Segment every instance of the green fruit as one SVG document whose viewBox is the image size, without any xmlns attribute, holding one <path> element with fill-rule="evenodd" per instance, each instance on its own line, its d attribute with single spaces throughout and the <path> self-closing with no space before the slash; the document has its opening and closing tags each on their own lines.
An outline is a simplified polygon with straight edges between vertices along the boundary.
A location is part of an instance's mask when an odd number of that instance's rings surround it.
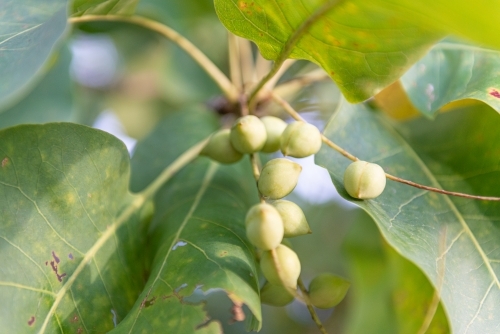
<svg viewBox="0 0 500 334">
<path fill-rule="evenodd" d="M 262 272 L 266 279 L 271 283 L 277 285 L 284 285 L 284 286 L 292 289 L 296 289 L 298 279 L 300 274 L 301 268 L 300 262 L 296 253 L 285 245 L 279 245 L 275 250 L 278 269 L 276 268 L 272 253 L 273 251 L 265 251 L 262 255 L 260 264 Z"/>
<path fill-rule="evenodd" d="M 272 206 L 265 203 L 254 205 L 247 213 L 245 223 L 247 236 L 251 243 L 258 248 L 264 250 L 268 250 L 275 249 L 281 242 L 283 238 L 284 230 L 282 219 L 277 210 Z"/>
<path fill-rule="evenodd" d="M 231 129 L 230 138 L 233 147 L 238 151 L 245 154 L 251 154 L 260 151 L 266 143 L 267 135 L 265 126 L 258 117 L 251 115 L 247 115 L 236 120 Z"/>
<path fill-rule="evenodd" d="M 273 199 L 280 199 L 292 192 L 296 185 L 302 168 L 299 164 L 283 158 L 280 158 L 271 160 L 264 165 L 258 183 L 258 189 L 263 196 Z"/>
<path fill-rule="evenodd" d="M 260 298 L 262 303 L 267 304 L 273 306 L 281 307 L 286 305 L 293 301 L 294 297 L 285 287 L 281 285 L 277 285 L 266 282 L 266 284 L 261 288 L 260 293 Z"/>
<path fill-rule="evenodd" d="M 347 168 L 344 174 L 344 186 L 349 195 L 355 198 L 362 199 L 370 199 L 378 197 L 384 190 L 386 183 L 386 178 L 384 170 L 379 165 L 363 161 L 357 161 L 350 164 Z"/>
<path fill-rule="evenodd" d="M 263 148 L 262 149 L 263 152 L 270 153 L 274 152 L 280 149 L 280 142 L 281 136 L 287 125 L 282 119 L 272 116 L 266 116 L 261 118 L 261 122 L 262 121 L 266 129 L 267 135 L 267 139 Z"/>
<path fill-rule="evenodd" d="M 288 238 L 312 233 L 309 226 L 304 214 L 300 207 L 296 204 L 292 202 L 285 200 L 279 200 L 272 203 L 271 205 L 276 208 L 280 215 L 282 219 L 284 227 L 284 237 Z"/>
<path fill-rule="evenodd" d="M 309 156 L 318 152 L 321 147 L 322 141 L 321 133 L 319 131 L 315 126 L 307 123 L 298 121 L 299 122 L 294 122 L 288 125 L 282 134 L 280 144 L 282 153 L 286 156 L 290 156 L 298 158 L 301 158 Z"/>
<path fill-rule="evenodd" d="M 205 146 L 200 154 L 208 157 L 216 161 L 224 164 L 228 164 L 236 162 L 240 160 L 243 156 L 240 152 L 236 151 L 230 142 L 230 129 L 224 129 L 217 132 L 211 136 L 206 146 Z"/>
<path fill-rule="evenodd" d="M 316 307 L 321 309 L 325 309 L 333 307 L 340 303 L 344 298 L 350 286 L 349 282 L 343 278 L 329 273 L 325 273 L 318 276 L 312 280 L 309 286 L 309 297 L 312 304 Z"/>
</svg>

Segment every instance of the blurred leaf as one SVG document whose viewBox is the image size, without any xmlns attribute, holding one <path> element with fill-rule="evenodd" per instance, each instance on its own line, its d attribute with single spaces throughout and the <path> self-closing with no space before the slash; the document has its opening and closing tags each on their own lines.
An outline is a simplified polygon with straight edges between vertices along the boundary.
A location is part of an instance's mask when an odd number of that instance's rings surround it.
<svg viewBox="0 0 500 334">
<path fill-rule="evenodd" d="M 350 309 L 345 333 L 352 334 L 359 334 L 398 333 L 397 321 L 395 317 L 395 310 L 391 295 L 394 286 L 394 282 L 387 261 L 386 255 L 382 246 L 380 235 L 370 218 L 360 214 L 360 219 L 353 223 L 343 244 L 348 257 L 349 277 L 351 286 L 347 301 Z"/>
<path fill-rule="evenodd" d="M 43 74 L 43 67 L 57 43 L 65 33 L 67 22 L 66 8 L 67 0 L 49 0 L 45 1 L 31 0 L 3 0 L 0 12 L 0 79 L 0 106 L 4 107 L 14 103 L 29 89 L 29 85 Z"/>
<path fill-rule="evenodd" d="M 344 243 L 344 247 L 349 256 L 350 278 L 352 284 L 350 306 L 351 310 L 346 333 L 361 333 L 365 334 L 374 333 L 389 333 L 412 334 L 418 333 L 428 312 L 434 291 L 428 280 L 416 266 L 402 257 L 390 247 L 383 243 L 377 228 L 371 219 L 365 216 L 357 221 L 353 225 Z M 447 322 L 443 309 L 439 307 L 426 333 L 449 333 Z"/>
<path fill-rule="evenodd" d="M 219 17 L 228 30 L 255 42 L 266 59 L 277 60 L 285 50 L 284 45 L 299 31 L 300 36 L 293 48 L 290 58 L 306 59 L 322 66 L 337 84 L 349 101 L 358 102 L 367 99 L 397 79 L 415 62 L 422 56 L 431 45 L 446 34 L 451 33 L 500 48 L 500 37 L 492 32 L 496 30 L 498 18 L 491 1 L 477 1 L 473 3 L 465 0 L 455 1 L 447 0 L 429 1 L 394 1 L 380 0 L 367 2 L 358 0 L 345 1 L 323 0 L 316 0 L 298 4 L 291 0 L 278 2 L 262 0 L 252 1 L 228 0 L 215 0 L 215 6 Z M 309 28 L 302 25 L 308 20 L 312 20 Z M 464 25 L 463 22 L 474 22 L 474 25 Z"/>
<path fill-rule="evenodd" d="M 497 81 L 500 73 L 500 52 L 458 43 L 443 42 L 438 44 L 423 58 L 416 63 L 401 79 L 402 84 L 410 99 L 418 110 L 428 117 L 434 117 L 439 109 L 451 102 L 463 99 L 474 99 L 484 102 L 500 112 L 500 86 Z"/>
<path fill-rule="evenodd" d="M 316 161 L 328 169 L 337 188 L 342 196 L 363 208 L 374 218 L 387 241 L 399 252 L 419 266 L 435 286 L 440 279 L 438 269 L 442 264 L 445 268 L 442 299 L 449 316 L 450 325 L 454 332 L 495 332 L 500 323 L 497 315 L 500 302 L 499 263 L 500 253 L 496 245 L 500 239 L 497 223 L 500 207 L 500 203 L 445 196 L 389 181 L 384 193 L 376 199 L 363 201 L 355 200 L 347 195 L 342 184 L 343 173 L 349 161 L 327 147 L 323 147 Z M 340 112 L 333 117 L 325 131 L 327 136 L 342 147 L 364 160 L 381 164 L 388 173 L 419 183 L 467 193 L 496 196 L 500 187 L 498 164 L 500 119 L 497 114 L 484 105 L 472 107 L 440 115 L 434 122 L 421 119 L 405 124 L 400 129 L 404 137 L 395 132 L 383 119 L 361 105 L 356 106 L 345 104 Z M 445 233 L 444 246 L 440 241 L 441 233 Z"/>
<path fill-rule="evenodd" d="M 397 120 L 405 120 L 419 116 L 420 114 L 419 112 L 412 103 L 406 94 L 400 80 L 399 80 L 388 86 L 376 95 L 374 97 L 375 102 L 378 107 L 391 117 Z"/>
<path fill-rule="evenodd" d="M 72 0 L 72 4 L 71 11 L 72 16 L 97 15 L 105 15 L 109 14 L 120 15 L 132 15 L 139 0 Z"/>
<path fill-rule="evenodd" d="M 398 333 L 406 333 L 410 334 L 419 333 L 427 316 L 432 316 L 432 320 L 425 333 L 430 334 L 442 334 L 449 333 L 448 321 L 441 303 L 434 314 L 432 313 L 434 305 L 431 305 L 434 293 L 434 289 L 419 268 L 409 261 L 404 258 L 391 248 L 387 246 L 384 247 L 395 288 L 392 292 L 392 300 L 396 313 L 394 317 L 398 325 Z"/>
<path fill-rule="evenodd" d="M 52 67 L 46 75 L 26 97 L 13 106 L 0 113 L 0 128 L 5 128 L 19 124 L 28 123 L 43 123 L 59 121 L 75 121 L 77 117 L 73 108 L 72 95 L 72 83 L 69 74 L 69 68 L 71 57 L 69 50 L 65 47 L 57 54 Z"/>
<path fill-rule="evenodd" d="M 150 18 L 176 28 L 186 28 L 205 16 L 214 14 L 213 4 L 211 0 L 185 0 L 181 1 L 171 0 L 139 0 L 136 13 L 143 16 Z"/>
<path fill-rule="evenodd" d="M 0 211 L 2 218 L 0 229 L 0 258 L 5 259 L 0 272 L 0 297 L 6 302 L 1 304 L 0 321 L 4 333 L 42 333 L 108 331 L 123 319 L 134 303 L 143 286 L 144 260 L 141 251 L 144 233 L 140 214 L 133 215 L 129 220 L 117 219 L 118 213 L 136 203 L 128 191 L 129 171 L 128 151 L 121 142 L 109 134 L 83 126 L 66 123 L 41 125 L 23 125 L 0 131 Z"/>
<path fill-rule="evenodd" d="M 131 187 L 132 191 L 137 192 L 143 189 L 151 183 L 163 170 L 172 161 L 186 150 L 207 137 L 218 129 L 218 121 L 215 114 L 201 107 L 192 106 L 182 110 L 178 111 L 169 115 L 152 131 L 150 135 L 136 145 L 131 164 L 132 168 Z"/>
</svg>

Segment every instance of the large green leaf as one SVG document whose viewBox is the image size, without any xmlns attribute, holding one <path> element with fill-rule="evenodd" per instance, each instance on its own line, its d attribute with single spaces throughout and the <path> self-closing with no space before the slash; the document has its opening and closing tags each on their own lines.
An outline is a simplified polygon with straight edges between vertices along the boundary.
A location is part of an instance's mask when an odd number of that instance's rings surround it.
<svg viewBox="0 0 500 334">
<path fill-rule="evenodd" d="M 451 33 L 500 48 L 500 37 L 495 33 L 499 15 L 492 8 L 498 5 L 499 1 L 461 1 L 441 0 L 434 1 L 388 0 L 365 1 L 359 0 L 340 1 L 330 0 L 317 0 L 298 3 L 292 0 L 278 1 L 258 0 L 254 1 L 232 0 L 215 0 L 216 10 L 223 24 L 232 32 L 255 42 L 265 58 L 274 60 L 279 58 L 286 50 L 285 45 L 295 34 L 298 38 L 289 57 L 293 58 L 306 59 L 321 65 L 338 85 L 348 100 L 354 102 L 365 100 L 401 76 L 409 66 L 422 56 L 431 45 L 446 34 Z M 303 23 L 308 21 L 313 23 L 309 26 Z M 473 26 L 463 22 L 474 22 Z"/>
<path fill-rule="evenodd" d="M 247 160 L 235 166 L 221 166 L 209 161 L 205 157 L 200 160 L 185 169 L 162 189 L 157 196 L 155 203 L 157 209 L 150 228 L 150 245 L 154 257 L 151 274 L 144 290 L 127 318 L 117 327 L 116 332 L 152 333 L 162 330 L 168 332 L 176 330 L 180 333 L 194 333 L 198 327 L 209 333 L 220 333 L 219 325 L 209 320 L 201 305 L 192 305 L 183 299 L 198 291 L 206 292 L 211 289 L 221 289 L 227 293 L 237 309 L 246 303 L 258 322 L 252 323 L 250 329 L 260 329 L 260 303 L 258 291 L 258 278 L 252 246 L 246 241 L 244 222 L 245 215 L 250 206 L 258 200 L 254 181 Z"/>
<path fill-rule="evenodd" d="M 498 229 L 499 203 L 481 201 L 445 196 L 389 181 L 384 193 L 376 199 L 363 201 L 351 199 L 343 188 L 342 178 L 349 161 L 327 147 L 323 147 L 316 161 L 328 169 L 337 188 L 342 196 L 363 208 L 375 219 L 383 235 L 396 250 L 419 266 L 436 286 L 443 277 L 442 299 L 454 332 L 495 333 L 500 325 L 500 320 L 497 316 L 500 304 L 499 251 L 500 233 Z M 419 120 L 404 125 L 400 130 L 405 136 L 400 135 L 379 116 L 360 105 L 356 106 L 345 104 L 333 118 L 324 133 L 336 143 L 364 160 L 380 163 L 387 172 L 420 183 L 456 191 L 486 195 L 499 195 L 500 182 L 498 160 L 500 136 L 498 131 L 500 120 L 495 112 L 484 105 L 443 114 L 434 121 Z"/>
<path fill-rule="evenodd" d="M 109 14 L 122 15 L 132 15 L 139 0 L 73 0 L 72 3 L 71 12 L 73 16 L 94 15 L 105 15 Z"/>
<path fill-rule="evenodd" d="M 0 105 L 11 103 L 22 95 L 24 90 L 28 89 L 29 83 L 43 72 L 42 68 L 58 41 L 64 34 L 67 24 L 66 8 L 67 0 L 49 0 L 45 1 L 31 0 L 2 0 L 0 16 Z"/>
<path fill-rule="evenodd" d="M 75 121 L 77 117 L 73 107 L 72 94 L 72 84 L 69 72 L 69 68 L 71 57 L 68 49 L 64 48 L 61 52 L 56 55 L 55 63 L 46 75 L 27 96 L 18 103 L 4 111 L 0 115 L 0 128 L 5 128 L 16 125 L 26 123 L 43 123 L 59 121 Z"/>
<path fill-rule="evenodd" d="M 450 102 L 462 99 L 476 99 L 484 102 L 500 112 L 500 86 L 498 82 L 498 76 L 500 72 L 500 52 L 457 43 L 444 42 L 438 44 L 423 58 L 416 63 L 401 79 L 403 86 L 412 102 L 419 111 L 428 116 L 434 116 L 439 109 Z"/>
<path fill-rule="evenodd" d="M 4 333 L 74 333 L 95 331 L 104 332 L 110 330 L 125 317 L 143 287 L 144 261 L 141 250 L 145 233 L 139 214 L 131 214 L 128 220 L 117 218 L 120 213 L 140 204 L 128 191 L 129 171 L 128 151 L 121 142 L 109 134 L 83 126 L 66 123 L 44 125 L 23 125 L 0 131 L 0 257 L 5 260 L 0 270 L 0 295 L 3 302 L 0 307 L 0 325 Z"/>
<path fill-rule="evenodd" d="M 129 315 L 117 328 L 115 332 L 152 332 L 177 330 L 181 333 L 203 332 L 220 333 L 219 323 L 210 319 L 201 304 L 192 304 L 189 298 L 212 289 L 222 289 L 238 308 L 246 303 L 252 313 L 249 324 L 252 329 L 260 328 L 261 316 L 257 276 L 253 247 L 246 241 L 244 219 L 248 208 L 259 199 L 250 168 L 250 162 L 246 159 L 239 164 L 228 166 L 217 165 L 205 158 L 199 158 L 196 162 L 187 167 L 164 186 L 158 193 L 155 200 L 156 211 L 149 230 L 150 239 L 148 250 L 152 257 L 151 273 L 143 291 Z M 207 110 L 191 107 L 167 116 L 148 137 L 137 144 L 132 161 L 132 189 L 137 190 L 143 189 L 160 173 L 163 168 L 181 152 L 203 139 L 218 128 L 217 118 Z"/>
</svg>

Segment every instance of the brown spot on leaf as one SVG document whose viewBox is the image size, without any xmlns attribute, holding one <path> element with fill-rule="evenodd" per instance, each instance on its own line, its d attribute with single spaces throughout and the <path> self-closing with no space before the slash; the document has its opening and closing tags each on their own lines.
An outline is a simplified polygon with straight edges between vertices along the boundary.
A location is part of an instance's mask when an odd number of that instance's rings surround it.
<svg viewBox="0 0 500 334">
<path fill-rule="evenodd" d="M 220 257 L 224 257 L 229 253 L 226 251 L 221 251 L 219 255 Z"/>
<path fill-rule="evenodd" d="M 58 262 L 59 264 L 60 260 L 59 257 L 56 255 L 54 251 L 52 251 L 52 256 L 57 264 Z"/>
<path fill-rule="evenodd" d="M 497 89 L 493 88 L 489 88 L 488 91 L 490 95 L 496 98 L 499 98 L 500 100 L 500 93 Z"/>
<path fill-rule="evenodd" d="M 27 322 L 29 326 L 32 326 L 33 325 L 35 321 L 35 317 L 33 316 L 32 316 L 31 317 L 28 322 Z"/>
<path fill-rule="evenodd" d="M 77 334 L 79 334 L 83 333 L 83 329 L 81 327 L 77 329 Z"/>
<path fill-rule="evenodd" d="M 62 282 L 62 280 L 67 274 L 65 273 L 59 274 L 58 270 L 58 266 L 57 265 L 54 261 L 50 261 L 50 262 L 52 269 L 52 270 L 55 274 L 56 275 L 59 282 Z"/>
<path fill-rule="evenodd" d="M 74 257 L 73 257 L 72 253 L 69 253 L 68 256 L 69 259 L 72 260 L 73 260 Z"/>
<path fill-rule="evenodd" d="M 6 156 L 2 161 L 1 164 L 2 168 L 6 166 L 8 164 L 9 160 Z"/>
<path fill-rule="evenodd" d="M 75 323 L 79 321 L 79 319 L 77 315 L 75 314 L 74 314 L 70 321 L 71 323 Z"/>
<path fill-rule="evenodd" d="M 155 301 L 156 301 L 157 297 L 152 297 L 152 298 L 148 300 L 147 298 L 144 299 L 141 304 L 141 308 L 147 307 L 146 308 L 151 306 L 154 305 Z"/>
</svg>

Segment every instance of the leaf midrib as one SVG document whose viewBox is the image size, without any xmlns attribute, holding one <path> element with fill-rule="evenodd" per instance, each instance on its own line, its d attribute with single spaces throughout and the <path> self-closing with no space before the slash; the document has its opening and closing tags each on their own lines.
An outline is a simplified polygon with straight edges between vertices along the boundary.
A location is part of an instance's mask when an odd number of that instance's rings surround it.
<svg viewBox="0 0 500 334">
<path fill-rule="evenodd" d="M 217 163 L 211 162 L 205 174 L 204 178 L 200 187 L 192 204 L 183 221 L 179 227 L 174 238 L 173 238 L 171 243 L 165 256 L 162 264 L 158 271 L 158 273 L 154 280 L 151 284 L 147 294 L 145 298 L 147 299 L 156 283 L 160 278 L 160 276 L 166 264 L 171 251 L 177 241 L 178 241 L 183 230 L 193 215 L 210 184 L 219 166 Z M 132 331 L 141 313 L 142 309 L 140 307 L 137 313 L 128 333 L 132 333 Z"/>
<path fill-rule="evenodd" d="M 136 195 L 135 199 L 130 204 L 124 212 L 118 217 L 114 223 L 110 225 L 102 235 L 86 253 L 84 257 L 74 271 L 68 278 L 66 282 L 57 293 L 52 306 L 46 316 L 39 332 L 40 334 L 44 333 L 52 316 L 62 300 L 83 269 L 94 257 L 101 248 L 115 233 L 121 225 L 125 223 L 134 212 L 143 205 L 146 200 L 146 196 Z"/>
</svg>

